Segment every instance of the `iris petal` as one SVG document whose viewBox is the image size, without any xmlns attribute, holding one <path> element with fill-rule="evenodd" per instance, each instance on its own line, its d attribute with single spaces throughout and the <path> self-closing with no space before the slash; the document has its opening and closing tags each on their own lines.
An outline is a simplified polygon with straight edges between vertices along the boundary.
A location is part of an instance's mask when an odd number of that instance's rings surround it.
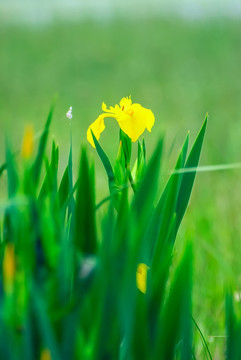
<svg viewBox="0 0 241 360">
<path fill-rule="evenodd" d="M 120 104 L 120 108 L 124 110 L 124 111 L 129 109 L 131 106 L 132 105 L 132 101 L 130 97 L 125 97 L 121 99 Z"/>
<path fill-rule="evenodd" d="M 104 119 L 108 117 L 112 118 L 116 118 L 116 115 L 112 113 L 103 113 L 90 125 L 87 131 L 87 139 L 91 145 L 95 148 L 95 146 L 92 135 L 91 131 L 93 132 L 97 140 L 99 140 L 100 136 L 100 135 L 104 130 L 105 128 Z"/>
<path fill-rule="evenodd" d="M 124 112 L 122 112 L 120 116 L 117 117 L 117 120 L 120 127 L 123 132 L 127 134 L 132 141 L 133 142 L 135 142 L 144 131 L 145 129 L 145 124 L 142 118 L 137 116 L 136 115 L 134 111 L 131 115 L 130 113 L 130 115 Z"/>
<path fill-rule="evenodd" d="M 107 114 L 102 114 L 90 125 L 87 131 L 87 139 L 91 145 L 95 148 L 95 146 L 92 135 L 91 131 L 91 129 L 94 134 L 97 140 L 100 138 L 100 135 L 104 130 L 105 129 L 104 118 L 109 115 Z"/>
<path fill-rule="evenodd" d="M 134 110 L 135 116 L 136 118 L 141 119 L 142 122 L 144 122 L 145 126 L 150 133 L 154 124 L 155 120 L 155 119 L 154 115 L 150 109 L 147 109 L 143 107 L 139 104 L 134 104 L 130 107 Z"/>
</svg>

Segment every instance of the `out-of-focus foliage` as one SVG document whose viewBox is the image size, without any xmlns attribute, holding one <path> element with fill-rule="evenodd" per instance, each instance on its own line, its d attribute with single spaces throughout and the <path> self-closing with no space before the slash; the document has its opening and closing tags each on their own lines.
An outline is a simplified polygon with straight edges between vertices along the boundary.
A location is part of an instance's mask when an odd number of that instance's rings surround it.
<svg viewBox="0 0 241 360">
<path fill-rule="evenodd" d="M 29 144 L 33 144 L 33 133 L 27 129 L 24 137 L 21 154 L 13 154 L 9 141 L 6 142 L 6 165 L 8 192 L 7 200 L 1 204 L 0 213 L 1 234 L 0 313 L 0 354 L 8 359 L 94 359 L 137 358 L 150 359 L 191 359 L 194 352 L 192 313 L 192 246 L 188 242 L 180 262 L 173 261 L 173 249 L 178 229 L 188 204 L 195 176 L 194 168 L 198 166 L 206 125 L 205 121 L 190 151 L 187 156 L 188 136 L 185 141 L 173 172 L 170 176 L 160 196 L 158 187 L 163 141 L 159 141 L 151 158 L 147 162 L 145 143 L 139 144 L 135 167 L 130 171 L 131 141 L 121 130 L 120 135 L 121 144 L 114 168 L 104 150 L 93 135 L 96 150 L 107 173 L 110 191 L 110 197 L 96 205 L 94 169 L 85 147 L 81 147 L 79 173 L 74 185 L 72 169 L 72 143 L 70 147 L 68 162 L 59 182 L 59 148 L 53 140 L 50 160 L 46 154 L 46 148 L 53 111 L 52 107 L 40 139 L 37 151 L 25 151 Z"/>
</svg>

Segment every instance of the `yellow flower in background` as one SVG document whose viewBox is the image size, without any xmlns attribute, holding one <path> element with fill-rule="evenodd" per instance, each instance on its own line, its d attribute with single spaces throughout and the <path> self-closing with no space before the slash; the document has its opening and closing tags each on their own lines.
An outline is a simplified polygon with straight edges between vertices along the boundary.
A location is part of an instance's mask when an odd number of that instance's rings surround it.
<svg viewBox="0 0 241 360">
<path fill-rule="evenodd" d="M 3 277 L 4 289 L 6 293 L 10 294 L 13 292 L 13 288 L 14 282 L 16 262 L 15 261 L 15 252 L 14 245 L 11 243 L 7 243 L 5 248 L 3 260 Z"/>
<path fill-rule="evenodd" d="M 149 267 L 144 263 L 140 263 L 138 266 L 136 274 L 136 281 L 137 287 L 141 292 L 145 294 L 146 293 L 147 283 L 147 272 L 149 269 Z"/>
<path fill-rule="evenodd" d="M 22 151 L 21 151 L 23 159 L 29 159 L 31 156 L 33 152 L 34 142 L 34 135 L 33 126 L 29 125 L 25 127 L 25 130 L 22 145 Z"/>
<path fill-rule="evenodd" d="M 40 360 L 51 360 L 51 354 L 49 350 L 50 349 L 44 348 L 41 352 Z"/>
<path fill-rule="evenodd" d="M 132 141 L 133 142 L 137 141 L 140 136 L 146 129 L 150 132 L 154 124 L 155 120 L 154 115 L 150 109 L 147 109 L 136 103 L 133 104 L 130 97 L 122 98 L 119 105 L 111 106 L 108 110 L 105 103 L 102 103 L 102 110 L 105 112 L 99 116 L 89 127 L 87 131 L 87 139 L 93 147 L 95 147 L 91 132 L 91 129 L 94 134 L 98 141 L 101 133 L 105 130 L 104 118 L 110 117 L 116 119 L 122 131 L 129 136 Z"/>
</svg>

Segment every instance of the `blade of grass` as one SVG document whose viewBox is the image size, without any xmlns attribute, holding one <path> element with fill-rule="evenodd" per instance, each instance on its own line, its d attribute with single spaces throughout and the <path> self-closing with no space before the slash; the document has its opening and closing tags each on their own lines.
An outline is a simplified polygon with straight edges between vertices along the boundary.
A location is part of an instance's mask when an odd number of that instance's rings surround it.
<svg viewBox="0 0 241 360">
<path fill-rule="evenodd" d="M 74 235 L 74 240 L 77 247 L 81 252 L 86 253 L 92 254 L 96 252 L 97 244 L 95 203 L 95 194 L 94 175 L 94 171 L 93 166 L 90 167 L 88 160 L 86 149 L 82 148 L 80 161 L 79 176 L 79 180 L 76 198 L 75 226 Z"/>
<path fill-rule="evenodd" d="M 150 207 L 153 207 L 153 203 L 156 193 L 157 189 L 158 175 L 160 167 L 160 163 L 162 151 L 163 144 L 162 140 L 160 140 L 153 155 L 152 156 L 150 161 L 146 168 L 143 178 L 134 197 L 132 207 L 138 217 L 144 210 L 149 211 Z"/>
<path fill-rule="evenodd" d="M 108 179 L 109 190 L 116 209 L 118 209 L 119 205 L 119 188 L 117 184 L 115 176 L 110 162 L 109 159 L 104 151 L 100 145 L 92 131 L 92 134 L 96 149 L 102 163 L 105 169 Z"/>
<path fill-rule="evenodd" d="M 19 182 L 18 175 L 16 167 L 15 160 L 10 147 L 9 141 L 6 137 L 6 162 L 7 166 L 8 184 L 8 193 L 9 197 L 13 197 L 16 193 L 18 188 Z"/>
<path fill-rule="evenodd" d="M 176 346 L 181 339 L 185 339 L 185 343 L 191 343 L 190 338 L 191 334 L 190 325 L 191 299 L 192 275 L 192 249 L 190 244 L 188 243 L 181 261 L 175 272 L 174 279 L 172 282 L 169 294 L 161 315 L 159 318 L 158 333 L 156 340 L 154 355 L 154 359 L 172 360 L 176 358 Z M 191 348 L 187 349 L 188 351 L 188 359 L 190 359 L 191 353 Z"/>
<path fill-rule="evenodd" d="M 202 342 L 206 352 L 207 360 L 209 357 L 209 360 L 213 360 L 213 359 L 208 346 L 204 336 L 200 328 L 195 320 L 193 316 L 191 316 L 191 318 L 194 324 L 198 331 L 198 333 L 199 333 L 202 340 Z"/>
<path fill-rule="evenodd" d="M 92 134 L 96 149 L 99 156 L 105 169 L 107 176 L 108 176 L 109 184 L 112 184 L 115 180 L 115 178 L 111 164 L 109 160 L 109 159 L 104 151 L 100 145 L 98 141 L 92 131 Z"/>
<path fill-rule="evenodd" d="M 185 162 L 187 152 L 189 137 L 189 135 L 187 135 L 182 148 L 179 156 L 173 173 L 170 177 L 165 188 L 157 206 L 153 217 L 152 230 L 151 258 L 155 248 L 153 263 L 154 268 L 160 260 L 162 255 L 162 251 L 165 246 L 168 235 L 174 214 L 176 211 L 176 205 L 181 182 L 182 178 L 182 174 L 175 174 L 175 170 L 183 166 Z"/>
<path fill-rule="evenodd" d="M 58 194 L 59 196 L 59 200 L 60 208 L 63 208 L 66 201 L 67 201 L 69 193 L 69 175 L 68 164 L 66 167 L 60 183 Z"/>
<path fill-rule="evenodd" d="M 196 173 L 195 171 L 191 173 L 184 173 L 183 175 L 177 202 L 177 206 L 176 210 L 177 214 L 177 231 L 179 227 L 188 205 Z M 201 151 L 207 123 L 207 115 L 194 143 L 189 155 L 185 164 L 185 168 L 196 167 L 198 166 Z"/>
<path fill-rule="evenodd" d="M 52 146 L 52 148 L 51 161 L 49 165 L 47 158 L 46 160 L 46 174 L 42 185 L 40 190 L 39 197 L 40 199 L 46 197 L 48 193 L 49 194 L 56 195 L 57 193 L 57 176 L 58 170 L 59 152 L 59 148 L 57 147 L 53 139 Z"/>
<path fill-rule="evenodd" d="M 56 100 L 56 98 L 55 98 L 50 109 L 49 115 L 48 115 L 44 129 L 41 137 L 37 154 L 35 161 L 33 165 L 33 170 L 32 168 L 34 182 L 37 188 L 37 186 L 39 182 L 40 175 L 44 156 L 45 151 L 49 132 L 49 128 L 51 123 L 52 118 Z"/>
<path fill-rule="evenodd" d="M 0 168 L 0 177 L 3 173 L 7 168 L 7 163 L 5 163 L 1 165 Z"/>
<path fill-rule="evenodd" d="M 69 187 L 69 194 L 70 196 L 68 208 L 68 219 L 71 215 L 72 217 L 72 223 L 74 223 L 75 219 L 75 203 L 73 193 L 73 170 L 72 151 L 72 137 L 71 128 L 70 130 L 70 145 L 68 163 L 68 169 Z M 72 231 L 72 225 L 71 227 L 71 233 Z"/>
</svg>

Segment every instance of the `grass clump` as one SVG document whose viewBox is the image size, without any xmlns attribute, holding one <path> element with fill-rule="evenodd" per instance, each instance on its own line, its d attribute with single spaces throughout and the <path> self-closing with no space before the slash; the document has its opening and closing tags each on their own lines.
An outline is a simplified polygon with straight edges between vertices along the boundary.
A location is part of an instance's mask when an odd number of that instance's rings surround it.
<svg viewBox="0 0 241 360">
<path fill-rule="evenodd" d="M 19 154 L 13 154 L 11 147 L 6 141 L 6 162 L 1 168 L 1 175 L 7 171 L 8 196 L 1 206 L 1 233 L 0 322 L 0 353 L 7 359 L 158 359 L 191 359 L 195 357 L 195 345 L 193 339 L 193 325 L 199 330 L 197 323 L 192 320 L 192 246 L 188 241 L 180 261 L 174 261 L 173 250 L 177 233 L 188 205 L 200 156 L 207 120 L 205 120 L 189 153 L 187 135 L 174 168 L 161 194 L 157 191 L 162 154 L 163 140 L 159 141 L 149 161 L 146 160 L 146 142 L 138 143 L 138 150 L 133 169 L 130 168 L 132 144 L 130 138 L 120 129 L 120 144 L 114 167 L 92 131 L 93 141 L 108 178 L 110 195 L 96 205 L 94 168 L 85 147 L 81 147 L 78 178 L 73 180 L 72 159 L 72 144 L 70 148 L 68 161 L 60 182 L 58 173 L 59 149 L 53 140 L 50 159 L 45 153 L 53 111 L 52 107 L 41 136 L 36 155 L 33 155 L 33 134 L 30 128 L 25 134 L 20 159 L 16 161 Z M 228 332 L 239 332 L 239 325 L 233 325 L 235 316 L 229 296 L 227 302 Z M 228 346 L 228 359 L 235 359 L 230 339 Z"/>
</svg>

